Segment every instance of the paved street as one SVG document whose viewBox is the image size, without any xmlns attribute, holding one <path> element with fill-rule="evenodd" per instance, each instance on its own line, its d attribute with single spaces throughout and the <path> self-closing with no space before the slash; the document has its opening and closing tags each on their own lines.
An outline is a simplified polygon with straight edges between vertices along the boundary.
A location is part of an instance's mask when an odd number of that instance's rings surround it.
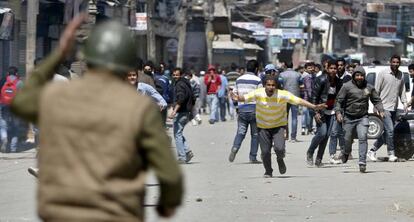
<svg viewBox="0 0 414 222">
<path fill-rule="evenodd" d="M 297 136 L 301 143 L 287 143 L 287 155 L 286 162 L 288 169 L 286 174 L 282 176 L 278 175 L 277 164 L 273 156 L 274 178 L 266 179 L 262 177 L 264 170 L 261 164 L 252 165 L 248 163 L 249 136 L 245 141 L 234 163 L 229 163 L 227 159 L 236 129 L 236 121 L 231 121 L 209 125 L 205 118 L 201 126 L 187 126 L 185 133 L 195 156 L 191 164 L 183 165 L 186 181 L 186 193 L 184 203 L 172 221 L 182 222 L 213 221 L 257 221 L 261 222 L 280 221 L 398 221 L 414 221 L 414 161 L 391 163 L 386 162 L 368 163 L 368 174 L 360 174 L 355 159 L 344 165 L 327 165 L 323 168 L 307 168 L 305 164 L 305 153 L 312 136 Z M 35 164 L 35 150 L 31 150 L 18 154 L 0 154 L 0 221 L 38 221 L 36 215 L 35 196 L 36 180 L 26 173 L 26 168 Z M 156 215 L 153 207 L 157 199 L 157 182 L 151 177 L 148 182 L 147 191 L 147 221 L 162 221 Z M 383 146 L 379 155 L 384 156 L 386 152 Z M 354 149 L 353 155 L 358 156 Z"/>
</svg>

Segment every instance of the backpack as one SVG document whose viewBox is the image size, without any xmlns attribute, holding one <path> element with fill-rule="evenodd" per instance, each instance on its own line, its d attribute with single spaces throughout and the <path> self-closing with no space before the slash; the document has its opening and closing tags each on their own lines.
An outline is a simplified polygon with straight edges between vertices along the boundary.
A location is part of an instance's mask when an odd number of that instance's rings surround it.
<svg viewBox="0 0 414 222">
<path fill-rule="evenodd" d="M 9 76 L 8 75 L 4 84 L 1 89 L 0 99 L 0 103 L 6 105 L 10 105 L 12 101 L 16 95 L 17 91 L 17 85 L 20 80 L 17 76 L 16 76 L 14 80 L 11 80 L 11 77 Z"/>
<path fill-rule="evenodd" d="M 170 92 L 169 94 L 170 89 L 169 84 L 169 80 L 163 76 L 156 75 L 154 78 L 155 84 L 155 88 L 160 95 L 162 95 L 162 96 L 167 103 L 170 103 Z"/>
</svg>

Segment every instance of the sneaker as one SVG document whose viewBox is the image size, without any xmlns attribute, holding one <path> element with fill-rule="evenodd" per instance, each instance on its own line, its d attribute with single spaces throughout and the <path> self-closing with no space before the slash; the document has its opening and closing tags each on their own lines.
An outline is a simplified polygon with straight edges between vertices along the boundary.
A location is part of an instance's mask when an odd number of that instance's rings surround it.
<svg viewBox="0 0 414 222">
<path fill-rule="evenodd" d="M 272 174 L 265 173 L 263 177 L 266 178 L 272 178 Z"/>
<path fill-rule="evenodd" d="M 389 155 L 389 157 L 388 161 L 391 162 L 395 162 L 399 159 L 394 155 Z"/>
<path fill-rule="evenodd" d="M 367 156 L 371 161 L 376 162 L 377 160 L 376 156 L 376 152 L 372 150 L 369 150 L 367 154 Z"/>
<path fill-rule="evenodd" d="M 185 159 L 186 163 L 189 163 L 194 156 L 193 152 L 191 150 L 187 152 L 186 155 L 186 161 Z"/>
<path fill-rule="evenodd" d="M 316 159 L 315 162 L 315 166 L 319 168 L 324 166 L 324 164 L 323 164 L 321 159 Z"/>
<path fill-rule="evenodd" d="M 196 120 L 194 119 L 191 120 L 193 126 L 197 126 L 198 124 Z"/>
<path fill-rule="evenodd" d="M 285 164 L 283 158 L 277 158 L 277 161 L 279 169 L 280 174 L 285 174 L 287 169 Z"/>
<path fill-rule="evenodd" d="M 215 122 L 215 120 L 210 119 L 209 122 L 210 124 L 214 124 Z"/>
<path fill-rule="evenodd" d="M 38 177 L 39 169 L 34 167 L 29 167 L 28 170 L 29 174 L 30 174 L 35 177 L 37 178 Z"/>
<path fill-rule="evenodd" d="M 348 160 L 350 155 L 348 154 L 346 154 L 342 153 L 341 157 L 342 163 L 347 163 Z"/>
<path fill-rule="evenodd" d="M 360 164 L 359 167 L 360 172 L 362 173 L 366 173 L 366 165 L 362 164 Z"/>
<path fill-rule="evenodd" d="M 301 135 L 305 135 L 306 133 L 305 128 L 302 128 Z"/>
<path fill-rule="evenodd" d="M 237 149 L 233 148 L 232 147 L 231 152 L 229 156 L 229 162 L 233 162 L 238 151 Z"/>
<path fill-rule="evenodd" d="M 295 138 L 290 140 L 289 141 L 289 142 L 294 143 L 301 142 Z"/>
<path fill-rule="evenodd" d="M 335 155 L 331 155 L 329 161 L 330 164 L 339 164 L 342 162 L 340 161 L 336 159 L 335 160 Z"/>
<path fill-rule="evenodd" d="M 202 124 L 202 120 L 200 119 L 197 120 L 198 125 L 201 125 Z"/>
<path fill-rule="evenodd" d="M 306 162 L 308 166 L 313 166 L 313 155 L 312 155 L 308 153 L 307 152 Z"/>
</svg>

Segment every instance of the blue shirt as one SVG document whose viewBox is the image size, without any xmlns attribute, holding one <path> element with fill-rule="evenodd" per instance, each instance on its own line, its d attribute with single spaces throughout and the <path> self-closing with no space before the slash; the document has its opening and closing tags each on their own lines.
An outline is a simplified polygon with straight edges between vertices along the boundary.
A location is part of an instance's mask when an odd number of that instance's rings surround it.
<svg viewBox="0 0 414 222">
<path fill-rule="evenodd" d="M 228 82 L 227 78 L 223 75 L 220 75 L 221 80 L 221 84 L 220 89 L 218 92 L 218 97 L 220 97 L 221 98 L 226 96 L 226 91 L 228 86 Z"/>
<path fill-rule="evenodd" d="M 145 83 L 143 83 L 139 82 L 137 87 L 137 91 L 144 95 L 146 95 L 152 97 L 158 105 L 159 106 L 163 109 L 164 109 L 167 107 L 167 103 L 166 102 L 163 98 L 152 86 Z"/>
</svg>

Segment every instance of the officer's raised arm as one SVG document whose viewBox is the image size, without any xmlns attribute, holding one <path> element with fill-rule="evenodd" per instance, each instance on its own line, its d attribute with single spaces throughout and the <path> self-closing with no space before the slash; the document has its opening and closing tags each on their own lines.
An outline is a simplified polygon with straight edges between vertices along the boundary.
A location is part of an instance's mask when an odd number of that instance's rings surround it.
<svg viewBox="0 0 414 222">
<path fill-rule="evenodd" d="M 59 42 L 59 47 L 55 50 L 37 67 L 32 71 L 27 82 L 19 92 L 18 92 L 11 105 L 12 111 L 18 116 L 27 121 L 36 123 L 37 121 L 39 109 L 39 99 L 41 91 L 47 82 L 53 79 L 54 74 L 61 62 L 72 49 L 74 44 L 76 31 L 85 19 L 86 18 L 84 14 L 80 14 L 68 24 Z"/>
</svg>

